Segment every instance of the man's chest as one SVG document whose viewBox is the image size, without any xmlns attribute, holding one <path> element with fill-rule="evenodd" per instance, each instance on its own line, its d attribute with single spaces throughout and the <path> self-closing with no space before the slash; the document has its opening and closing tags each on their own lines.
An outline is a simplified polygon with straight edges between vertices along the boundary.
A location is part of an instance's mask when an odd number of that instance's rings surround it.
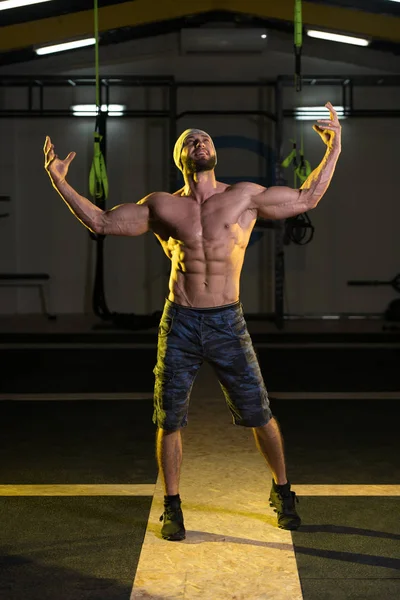
<svg viewBox="0 0 400 600">
<path fill-rule="evenodd" d="M 155 213 L 155 227 L 166 236 L 179 240 L 186 243 L 204 240 L 211 241 L 217 241 L 229 236 L 234 233 L 238 234 L 243 233 L 254 224 L 255 216 L 252 211 L 248 211 L 248 202 L 245 198 L 227 194 L 219 194 L 199 204 L 191 199 L 171 196 Z"/>
</svg>

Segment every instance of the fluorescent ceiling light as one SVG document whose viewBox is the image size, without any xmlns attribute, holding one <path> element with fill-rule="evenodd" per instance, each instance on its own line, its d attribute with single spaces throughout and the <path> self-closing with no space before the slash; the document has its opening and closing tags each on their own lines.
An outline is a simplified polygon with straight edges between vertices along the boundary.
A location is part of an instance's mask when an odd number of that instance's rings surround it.
<svg viewBox="0 0 400 600">
<path fill-rule="evenodd" d="M 95 38 L 88 38 L 65 43 L 49 46 L 42 47 L 35 50 L 38 55 L 43 55 L 48 54 L 65 51 L 78 48 L 94 45 L 96 42 Z"/>
<path fill-rule="evenodd" d="M 51 1 L 49 0 L 5 0 L 0 2 L 0 10 L 5 10 L 14 8 L 18 8 L 24 6 L 46 2 Z"/>
<path fill-rule="evenodd" d="M 71 110 L 78 111 L 84 111 L 82 112 L 89 111 L 96 111 L 96 107 L 97 108 L 95 104 L 85 104 L 81 105 L 75 105 L 71 106 Z M 109 104 L 108 106 L 108 110 L 111 111 L 123 111 L 126 107 L 125 105 L 115 104 Z M 101 108 L 102 113 L 107 111 L 107 105 L 103 104 Z"/>
<path fill-rule="evenodd" d="M 329 116 L 329 109 L 326 107 L 317 106 L 307 107 L 302 106 L 300 107 L 296 107 L 295 111 L 302 111 L 307 112 L 328 114 Z M 333 106 L 334 110 L 338 112 L 342 112 L 343 114 L 344 108 L 345 107 L 341 106 Z"/>
<path fill-rule="evenodd" d="M 77 105 L 71 106 L 74 116 L 97 116 L 97 108 L 95 104 L 86 105 Z M 107 112 L 109 116 L 122 116 L 126 107 L 125 105 L 114 104 L 110 104 L 107 111 L 107 105 L 101 105 L 101 112 Z"/>
<path fill-rule="evenodd" d="M 97 115 L 97 113 L 93 111 L 94 112 L 86 111 L 74 111 L 72 116 L 85 117 L 93 117 Z M 117 116 L 123 116 L 124 112 L 110 112 L 109 111 L 108 116 L 112 117 Z"/>
<path fill-rule="evenodd" d="M 306 120 L 329 119 L 330 117 L 330 113 L 328 109 L 324 107 L 315 107 L 295 107 L 295 116 L 296 120 Z M 344 114 L 344 106 L 334 106 L 334 108 L 337 113 L 339 119 L 343 119 L 346 118 Z"/>
<path fill-rule="evenodd" d="M 362 46 L 368 46 L 370 42 L 368 40 L 360 38 L 321 31 L 315 30 L 308 30 L 307 35 L 314 38 L 345 43 Z"/>
</svg>

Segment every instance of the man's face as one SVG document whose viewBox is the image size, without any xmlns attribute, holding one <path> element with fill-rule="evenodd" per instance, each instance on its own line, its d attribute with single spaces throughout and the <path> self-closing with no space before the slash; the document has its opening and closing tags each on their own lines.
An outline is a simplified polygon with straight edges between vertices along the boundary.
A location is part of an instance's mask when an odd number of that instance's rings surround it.
<svg viewBox="0 0 400 600">
<path fill-rule="evenodd" d="M 185 171 L 191 173 L 195 173 L 203 171 L 209 171 L 214 169 L 216 164 L 216 157 L 214 147 L 210 137 L 208 135 L 201 133 L 192 133 L 187 136 L 183 144 L 181 155 L 181 161 Z"/>
</svg>

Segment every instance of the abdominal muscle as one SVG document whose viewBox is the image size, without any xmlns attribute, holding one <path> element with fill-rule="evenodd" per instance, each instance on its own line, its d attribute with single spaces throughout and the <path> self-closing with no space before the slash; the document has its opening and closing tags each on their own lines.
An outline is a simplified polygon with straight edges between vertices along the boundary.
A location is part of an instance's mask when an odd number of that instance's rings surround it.
<svg viewBox="0 0 400 600">
<path fill-rule="evenodd" d="M 240 275 L 244 257 L 244 250 L 237 246 L 230 248 L 231 244 L 219 244 L 213 247 L 209 245 L 204 249 L 200 243 L 198 248 L 185 248 L 182 243 L 174 241 L 173 249 L 170 256 L 172 264 L 169 285 L 169 294 L 168 299 L 176 303 L 186 306 L 201 308 L 221 306 L 236 302 L 239 298 Z"/>
</svg>

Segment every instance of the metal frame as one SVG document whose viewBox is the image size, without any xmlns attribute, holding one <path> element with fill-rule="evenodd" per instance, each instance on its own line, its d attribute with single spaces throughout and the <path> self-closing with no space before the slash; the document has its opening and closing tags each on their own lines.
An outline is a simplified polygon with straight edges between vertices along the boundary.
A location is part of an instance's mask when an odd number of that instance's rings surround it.
<svg viewBox="0 0 400 600">
<path fill-rule="evenodd" d="M 284 92 L 285 88 L 294 86 L 294 76 L 280 76 L 276 79 L 270 79 L 253 82 L 241 81 L 195 81 L 177 82 L 173 76 L 101 76 L 101 92 L 105 104 L 110 104 L 111 88 L 116 87 L 154 87 L 167 88 L 169 92 L 169 106 L 167 110 L 126 110 L 121 118 L 166 118 L 169 122 L 169 146 L 173 147 L 177 137 L 177 121 L 187 114 L 204 115 L 259 115 L 271 119 L 275 124 L 275 148 L 276 154 L 275 177 L 277 185 L 285 183 L 280 167 L 282 161 L 283 123 L 285 118 L 295 116 L 295 110 L 283 109 Z M 194 87 L 256 87 L 260 88 L 271 87 L 275 88 L 275 112 L 255 110 L 251 111 L 219 111 L 215 110 L 178 112 L 178 96 L 179 88 Z M 45 90 L 49 88 L 77 86 L 95 87 L 95 77 L 41 75 L 31 76 L 11 76 L 0 76 L 0 90 L 12 87 L 26 88 L 27 102 L 27 109 L 0 108 L 0 119 L 13 117 L 26 118 L 59 118 L 74 117 L 71 110 L 45 108 Z M 342 87 L 342 100 L 345 116 L 355 118 L 400 118 L 400 109 L 374 109 L 362 110 L 354 108 L 354 86 L 400 87 L 400 76 L 394 75 L 375 76 L 333 75 L 307 75 L 302 77 L 302 87 L 309 86 L 338 85 Z M 273 319 L 279 329 L 283 329 L 285 320 L 293 317 L 284 313 L 284 247 L 283 243 L 284 221 L 278 221 L 267 225 L 275 230 L 275 311 L 271 314 L 260 314 L 259 317 Z M 176 169 L 171 156 L 169 172 L 169 190 L 173 192 L 176 180 Z M 37 100 L 35 104 L 34 98 L 36 90 Z"/>
<path fill-rule="evenodd" d="M 0 287 L 32 287 L 38 289 L 42 312 L 47 318 L 52 320 L 56 318 L 55 314 L 50 309 L 51 305 L 50 298 L 51 298 L 50 291 L 50 279 L 46 279 L 40 274 L 37 275 L 33 274 L 24 275 L 12 274 L 12 278 L 8 278 L 11 276 L 7 273 L 0 273 Z"/>
</svg>

